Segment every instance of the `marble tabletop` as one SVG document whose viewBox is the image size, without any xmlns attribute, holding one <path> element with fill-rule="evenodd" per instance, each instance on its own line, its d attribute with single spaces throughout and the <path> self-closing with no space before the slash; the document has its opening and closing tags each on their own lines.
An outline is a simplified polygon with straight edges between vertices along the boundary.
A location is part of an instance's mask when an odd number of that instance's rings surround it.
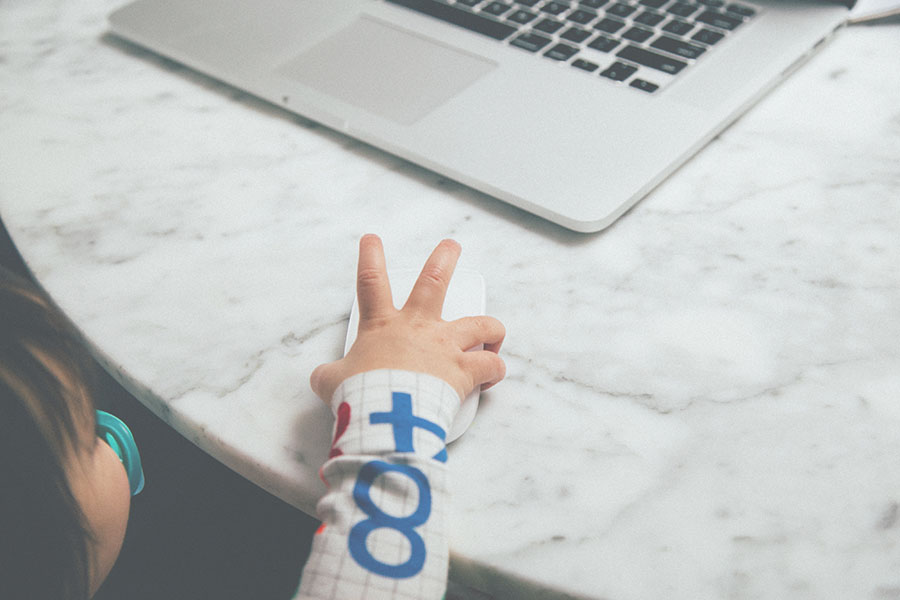
<svg viewBox="0 0 900 600">
<path fill-rule="evenodd" d="M 572 233 L 109 37 L 105 17 L 123 0 L 8 0 L 0 5 L 0 214 L 31 270 L 82 332 L 107 368 L 148 407 L 196 444 L 252 481 L 309 513 L 324 488 L 316 474 L 328 451 L 333 417 L 307 386 L 311 369 L 340 355 L 352 302 L 357 240 L 366 231 L 382 235 L 391 267 L 418 267 L 441 237 L 454 237 L 464 246 L 460 265 L 484 273 L 489 312 L 506 323 L 508 379 L 484 395 L 474 426 L 449 449 L 452 474 L 452 582 L 499 598 L 706 599 L 733 598 L 900 599 L 900 62 L 900 24 L 851 27 L 611 228 L 595 236 Z"/>
</svg>

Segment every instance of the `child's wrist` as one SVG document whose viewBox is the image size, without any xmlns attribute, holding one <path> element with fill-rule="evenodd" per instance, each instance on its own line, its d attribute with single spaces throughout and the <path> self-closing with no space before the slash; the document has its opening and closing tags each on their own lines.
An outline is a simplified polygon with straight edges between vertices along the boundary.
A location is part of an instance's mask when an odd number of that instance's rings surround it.
<svg viewBox="0 0 900 600">
<path fill-rule="evenodd" d="M 356 374 L 342 381 L 333 395 L 330 406 L 338 421 L 347 420 L 349 426 L 362 420 L 362 427 L 380 423 L 393 424 L 405 419 L 421 419 L 437 425 L 446 435 L 460 406 L 459 396 L 450 384 L 438 377 L 430 374 L 396 369 L 378 369 Z"/>
</svg>

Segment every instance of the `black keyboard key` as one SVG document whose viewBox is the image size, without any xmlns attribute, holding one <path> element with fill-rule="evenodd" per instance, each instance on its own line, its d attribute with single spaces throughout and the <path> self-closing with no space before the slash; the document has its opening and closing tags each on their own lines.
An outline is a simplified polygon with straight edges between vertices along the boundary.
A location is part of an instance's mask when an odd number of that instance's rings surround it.
<svg viewBox="0 0 900 600">
<path fill-rule="evenodd" d="M 616 19 L 609 18 L 605 18 L 594 25 L 594 29 L 608 33 L 614 33 L 624 27 L 625 23 Z"/>
<path fill-rule="evenodd" d="M 535 19 L 537 15 L 527 10 L 519 9 L 507 16 L 508 21 L 520 24 L 525 24 L 530 22 Z"/>
<path fill-rule="evenodd" d="M 564 26 L 564 23 L 548 18 L 549 19 L 544 19 L 535 25 L 534 29 L 545 33 L 552 34 L 554 33 Z"/>
<path fill-rule="evenodd" d="M 679 40 L 663 35 L 654 41 L 650 46 L 687 59 L 696 59 L 707 50 L 704 47 Z"/>
<path fill-rule="evenodd" d="M 606 9 L 606 14 L 621 18 L 625 18 L 632 14 L 632 13 L 636 11 L 636 8 L 632 6 L 620 3 L 618 3 L 611 6 Z"/>
<path fill-rule="evenodd" d="M 616 40 L 603 35 L 600 35 L 591 42 L 587 47 L 601 52 L 607 53 L 619 46 L 620 42 Z"/>
<path fill-rule="evenodd" d="M 562 2 L 550 1 L 541 7 L 541 11 L 545 12 L 552 15 L 558 15 L 564 12 L 570 8 L 567 2 Z"/>
<path fill-rule="evenodd" d="M 658 85 L 639 78 L 636 78 L 630 82 L 630 86 L 648 93 L 652 93 L 656 91 L 659 87 Z"/>
<path fill-rule="evenodd" d="M 648 10 L 644 10 L 641 14 L 634 18 L 634 22 L 645 26 L 653 27 L 657 25 L 665 19 L 664 15 Z"/>
<path fill-rule="evenodd" d="M 581 9 L 577 9 L 567 16 L 568 20 L 581 25 L 587 25 L 598 17 L 597 13 L 587 10 Z"/>
<path fill-rule="evenodd" d="M 492 2 L 480 10 L 483 12 L 495 16 L 499 16 L 505 13 L 511 9 L 511 5 L 506 4 L 502 2 L 496 1 Z"/>
<path fill-rule="evenodd" d="M 591 36 L 590 32 L 576 27 L 572 27 L 561 34 L 560 38 L 579 44 Z"/>
<path fill-rule="evenodd" d="M 507 38 L 517 31 L 517 27 L 453 6 L 447 5 L 436 0 L 388 0 L 388 2 L 409 8 L 469 30 L 498 40 L 502 40 Z"/>
<path fill-rule="evenodd" d="M 473 7 L 481 2 L 481 0 L 457 0 L 457 3 L 460 4 L 465 5 L 463 6 Z"/>
<path fill-rule="evenodd" d="M 696 19 L 697 22 L 702 23 L 725 30 L 733 30 L 744 22 L 742 19 L 727 15 L 714 11 L 706 11 L 698 16 Z"/>
<path fill-rule="evenodd" d="M 513 39 L 510 43 L 512 45 L 531 52 L 536 52 L 544 47 L 552 41 L 550 38 L 533 33 L 526 33 Z"/>
<path fill-rule="evenodd" d="M 644 42 L 653 36 L 654 32 L 651 30 L 636 26 L 626 31 L 622 36 L 625 39 L 639 43 Z"/>
<path fill-rule="evenodd" d="M 617 81 L 623 81 L 632 75 L 637 71 L 636 67 L 619 62 L 616 62 L 600 74 L 602 76 Z"/>
<path fill-rule="evenodd" d="M 567 61 L 578 53 L 579 49 L 564 43 L 559 43 L 543 54 L 547 57 L 559 61 Z"/>
<path fill-rule="evenodd" d="M 754 16 L 756 13 L 755 9 L 741 4 L 734 3 L 727 5 L 726 9 L 729 13 L 733 13 L 738 15 L 745 19 Z"/>
<path fill-rule="evenodd" d="M 537 4 L 539 0 L 515 0 L 516 3 L 527 7 L 533 7 Z"/>
<path fill-rule="evenodd" d="M 673 75 L 679 73 L 683 68 L 687 66 L 686 62 L 638 47 L 634 46 L 628 46 L 618 52 L 617 57 Z"/>
<path fill-rule="evenodd" d="M 687 17 L 698 11 L 698 6 L 681 2 L 677 2 L 671 6 L 667 10 L 669 13 L 679 17 Z"/>
<path fill-rule="evenodd" d="M 592 72 L 598 69 L 600 67 L 597 64 L 583 59 L 577 59 L 572 62 L 572 66 L 583 70 L 588 72 Z"/>
<path fill-rule="evenodd" d="M 725 0 L 696 0 L 697 3 L 702 4 L 708 6 L 712 8 L 722 8 L 725 4 Z"/>
<path fill-rule="evenodd" d="M 690 23 L 676 19 L 673 19 L 661 29 L 666 32 L 679 36 L 685 35 L 694 29 L 694 25 Z"/>
<path fill-rule="evenodd" d="M 666 4 L 670 0 L 640 0 L 639 4 L 652 8 L 659 8 Z"/>
<path fill-rule="evenodd" d="M 584 6 L 591 9 L 599 9 L 609 1 L 607 0 L 581 0 L 580 5 Z"/>
<path fill-rule="evenodd" d="M 708 45 L 712 45 L 724 38 L 724 34 L 707 29 L 702 29 L 692 36 L 691 39 L 698 42 Z"/>
</svg>

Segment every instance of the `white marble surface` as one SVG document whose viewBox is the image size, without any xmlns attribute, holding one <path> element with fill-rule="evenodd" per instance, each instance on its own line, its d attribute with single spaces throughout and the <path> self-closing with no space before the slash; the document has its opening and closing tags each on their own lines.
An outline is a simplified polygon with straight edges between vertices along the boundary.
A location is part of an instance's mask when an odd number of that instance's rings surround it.
<svg viewBox="0 0 900 600">
<path fill-rule="evenodd" d="M 366 231 L 382 234 L 391 266 L 418 266 L 441 237 L 453 236 L 465 247 L 460 265 L 482 271 L 488 284 L 488 311 L 506 322 L 508 380 L 485 395 L 474 427 L 449 451 L 455 486 L 452 579 L 500 597 L 638 599 L 801 598 L 900 599 L 900 62 L 900 24 L 851 28 L 613 227 L 600 235 L 573 234 L 105 36 L 105 15 L 123 1 L 8 0 L 0 4 L 0 213 L 29 266 L 121 380 L 176 429 L 245 476 L 308 512 L 323 489 L 316 472 L 328 449 L 332 417 L 306 386 L 311 368 L 340 354 L 352 298 L 356 241 Z"/>
</svg>

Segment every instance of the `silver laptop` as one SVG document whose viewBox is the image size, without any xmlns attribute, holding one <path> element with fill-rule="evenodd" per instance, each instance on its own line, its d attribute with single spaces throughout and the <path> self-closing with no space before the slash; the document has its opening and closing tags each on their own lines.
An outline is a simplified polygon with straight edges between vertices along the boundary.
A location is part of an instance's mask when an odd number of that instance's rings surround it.
<svg viewBox="0 0 900 600">
<path fill-rule="evenodd" d="M 110 15 L 113 33 L 264 99 L 576 231 L 598 231 L 610 225 L 793 70 L 847 20 L 849 7 L 835 0 L 517 0 L 137 0 Z"/>
</svg>

